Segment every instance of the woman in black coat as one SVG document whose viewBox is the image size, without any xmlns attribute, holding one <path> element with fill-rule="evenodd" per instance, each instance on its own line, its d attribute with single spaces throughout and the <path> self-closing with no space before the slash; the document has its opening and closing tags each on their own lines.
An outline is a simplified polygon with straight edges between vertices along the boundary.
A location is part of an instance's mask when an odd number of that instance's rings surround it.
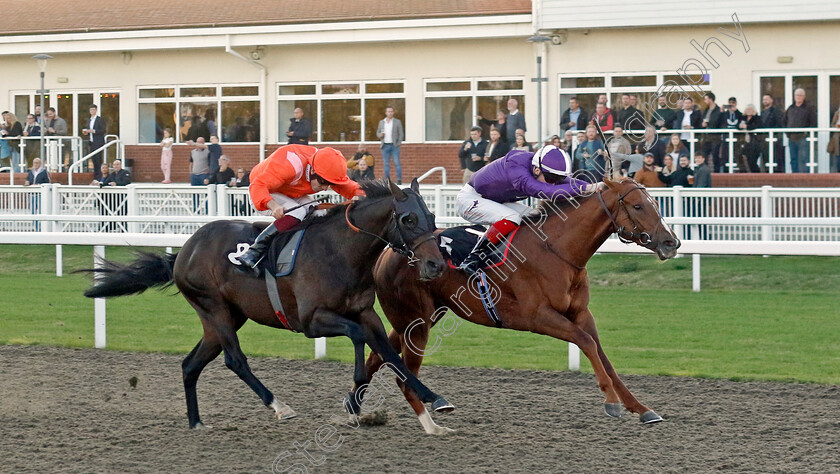
<svg viewBox="0 0 840 474">
<path fill-rule="evenodd" d="M 746 133 L 741 148 L 739 155 L 739 171 L 746 172 L 756 173 L 760 171 L 758 163 L 758 158 L 761 152 L 761 148 L 757 133 Z M 761 119 L 756 113 L 755 105 L 750 104 L 745 109 L 743 119 L 739 125 L 739 129 L 750 131 L 761 127 Z"/>
</svg>

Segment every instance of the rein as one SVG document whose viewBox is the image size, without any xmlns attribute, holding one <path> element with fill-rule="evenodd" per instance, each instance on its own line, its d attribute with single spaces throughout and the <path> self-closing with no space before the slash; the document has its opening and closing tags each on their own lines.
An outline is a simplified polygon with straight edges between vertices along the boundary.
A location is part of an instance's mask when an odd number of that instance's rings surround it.
<svg viewBox="0 0 840 474">
<path fill-rule="evenodd" d="M 652 239 L 651 235 L 646 232 L 638 232 L 638 226 L 636 221 L 627 209 L 624 200 L 633 191 L 645 189 L 643 186 L 638 185 L 618 197 L 618 201 L 620 208 L 613 214 L 608 208 L 603 198 L 603 191 L 598 191 L 598 198 L 605 212 L 610 219 L 616 234 L 621 242 L 627 244 L 633 243 L 637 238 L 641 245 L 646 245 L 650 243 Z M 621 208 L 624 210 L 633 225 L 633 231 L 626 230 L 624 226 L 619 226 L 616 219 Z"/>
<path fill-rule="evenodd" d="M 420 261 L 415 255 L 414 250 L 424 243 L 429 240 L 434 240 L 436 236 L 432 235 L 421 240 L 411 247 L 409 247 L 396 227 L 396 217 L 393 212 L 390 221 L 388 234 L 391 234 L 395 229 L 401 241 L 397 245 L 390 240 L 384 239 L 376 234 L 360 228 L 353 224 L 349 215 L 351 208 L 355 205 L 356 201 L 352 201 L 347 206 L 345 213 L 345 219 L 349 228 L 355 232 L 371 236 L 381 241 L 396 252 L 407 257 L 409 266 L 414 266 L 414 264 Z"/>
</svg>

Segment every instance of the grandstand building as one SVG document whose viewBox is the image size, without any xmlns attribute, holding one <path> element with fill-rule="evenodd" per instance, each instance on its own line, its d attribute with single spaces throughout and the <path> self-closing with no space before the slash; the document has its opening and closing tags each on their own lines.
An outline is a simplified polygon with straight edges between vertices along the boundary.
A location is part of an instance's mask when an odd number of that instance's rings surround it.
<svg viewBox="0 0 840 474">
<path fill-rule="evenodd" d="M 53 55 L 46 68 L 47 102 L 67 121 L 72 135 L 82 136 L 90 103 L 97 104 L 110 133 L 122 139 L 136 181 L 160 181 L 158 142 L 165 127 L 175 130 L 174 180 L 187 181 L 189 146 L 183 144 L 194 116 L 212 123 L 235 166 L 250 167 L 283 143 L 293 109 L 299 106 L 314 123 L 313 144 L 334 146 L 351 155 L 363 141 L 378 157 L 376 126 L 390 105 L 405 125 L 406 140 L 402 148 L 403 177 L 415 176 L 434 166 L 446 166 L 452 183 L 460 175 L 456 150 L 479 114 L 492 119 L 511 97 L 519 99 L 532 143 L 559 132 L 559 119 L 573 95 L 591 112 L 596 96 L 606 93 L 615 108 L 623 93 L 635 93 L 642 111 L 657 95 L 715 91 L 721 104 L 730 96 L 737 97 L 741 111 L 750 102 L 761 108 L 761 94 L 771 93 L 780 109 L 791 105 L 794 88 L 805 88 L 808 100 L 817 110 L 819 128 L 828 128 L 840 101 L 840 56 L 833 54 L 833 41 L 840 25 L 840 3 L 831 0 L 695 1 L 689 3 L 672 0 L 640 4 L 610 0 L 418 0 L 411 2 L 256 1 L 245 4 L 217 0 L 169 2 L 113 0 L 68 2 L 62 1 L 7 4 L 0 19 L 0 107 L 24 118 L 40 102 L 38 54 Z M 828 132 L 819 135 L 819 172 L 835 171 L 825 150 Z M 537 96 L 543 96 L 542 118 L 538 116 Z"/>
</svg>

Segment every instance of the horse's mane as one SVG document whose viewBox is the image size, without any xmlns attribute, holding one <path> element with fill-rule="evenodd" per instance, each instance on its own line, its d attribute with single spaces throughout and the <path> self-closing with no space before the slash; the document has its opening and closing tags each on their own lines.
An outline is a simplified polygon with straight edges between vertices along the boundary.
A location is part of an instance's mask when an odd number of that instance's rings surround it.
<svg viewBox="0 0 840 474">
<path fill-rule="evenodd" d="M 545 210 L 546 214 L 550 216 L 554 208 L 561 210 L 564 214 L 568 214 L 574 211 L 578 206 L 573 206 L 572 201 L 584 202 L 585 201 L 594 198 L 597 192 L 584 196 L 568 197 L 564 199 L 554 199 L 550 205 L 546 202 L 550 200 L 540 200 L 537 205 L 537 209 Z M 621 179 L 612 181 L 616 187 L 628 181 L 637 184 L 631 177 L 622 177 Z M 524 219 L 532 223 L 536 223 L 539 220 L 539 216 L 526 216 Z M 573 208 L 567 212 L 567 208 Z"/>
<path fill-rule="evenodd" d="M 376 179 L 374 180 L 366 180 L 359 183 L 360 188 L 365 192 L 365 196 L 361 197 L 357 202 L 356 206 L 361 207 L 368 203 L 376 201 L 384 197 L 392 197 L 389 180 L 383 179 Z M 342 215 L 345 213 L 347 204 L 341 204 L 328 209 L 325 215 L 311 217 L 305 220 L 306 225 L 311 225 L 320 223 L 331 220 L 337 215 Z"/>
</svg>

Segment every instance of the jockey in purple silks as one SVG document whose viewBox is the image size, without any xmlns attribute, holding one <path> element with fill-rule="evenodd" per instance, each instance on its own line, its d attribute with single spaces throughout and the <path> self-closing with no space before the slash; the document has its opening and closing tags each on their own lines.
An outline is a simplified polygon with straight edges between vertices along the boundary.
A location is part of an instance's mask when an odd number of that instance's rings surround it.
<svg viewBox="0 0 840 474">
<path fill-rule="evenodd" d="M 534 212 L 532 208 L 518 202 L 529 197 L 544 199 L 566 199 L 594 191 L 597 186 L 568 176 L 572 170 L 570 157 L 566 152 L 549 144 L 535 153 L 515 150 L 477 171 L 457 195 L 458 214 L 469 222 L 490 226 L 471 252 L 458 268 L 472 275 L 481 267 L 481 256 L 504 237 L 518 228 L 524 215 Z"/>
</svg>

